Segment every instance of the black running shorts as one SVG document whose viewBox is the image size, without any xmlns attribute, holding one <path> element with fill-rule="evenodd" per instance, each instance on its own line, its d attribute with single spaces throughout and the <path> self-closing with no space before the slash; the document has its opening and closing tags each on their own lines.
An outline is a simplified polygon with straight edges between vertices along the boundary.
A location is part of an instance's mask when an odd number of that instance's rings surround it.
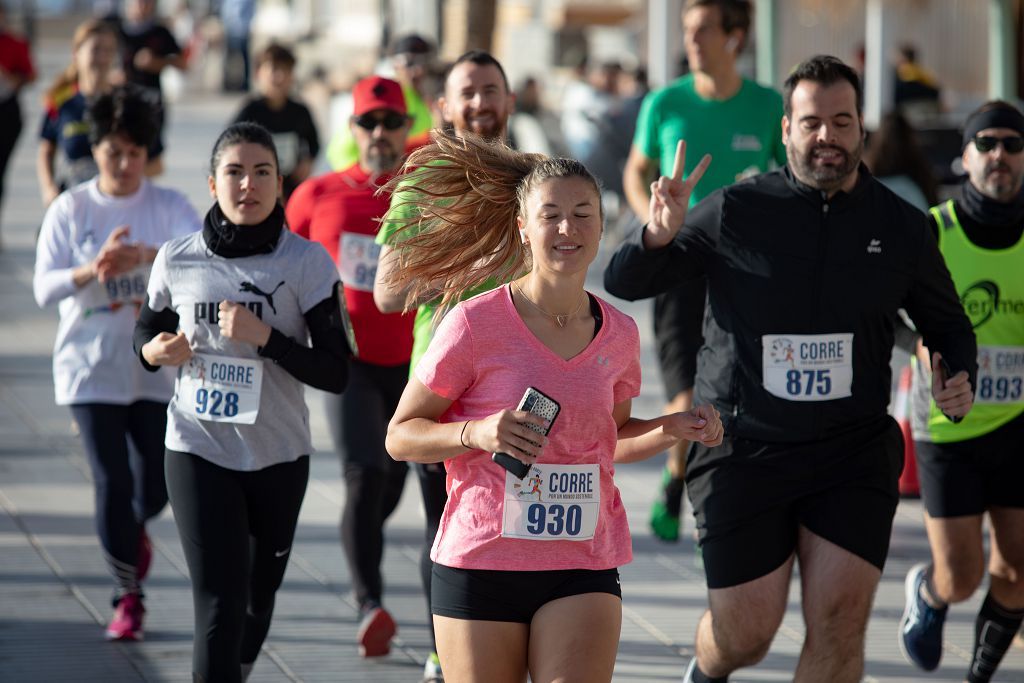
<svg viewBox="0 0 1024 683">
<path fill-rule="evenodd" d="M 547 603 L 562 598 L 589 593 L 608 593 L 621 598 L 618 569 L 596 570 L 504 571 L 454 568 L 434 563 L 432 572 L 430 608 L 434 615 L 460 619 L 511 622 L 529 624 L 538 610 Z"/>
<path fill-rule="evenodd" d="M 1024 508 L 1024 461 L 1020 450 L 1024 441 L 1024 413 L 991 432 L 970 440 L 946 443 L 915 442 L 918 473 L 923 501 L 928 514 L 934 518 L 980 515 L 991 506 Z"/>
<path fill-rule="evenodd" d="M 882 569 L 888 550 L 892 522 L 898 501 L 898 479 L 903 465 L 903 441 L 899 426 L 888 415 L 868 425 L 826 440 L 802 443 L 770 443 L 730 437 L 713 450 L 696 443 L 691 450 L 687 467 L 687 490 L 694 508 L 708 588 L 727 588 L 762 577 L 780 567 L 795 551 L 800 526 Z"/>
<path fill-rule="evenodd" d="M 654 322 L 655 344 L 667 400 L 671 401 L 678 394 L 693 388 L 696 371 L 697 354 L 703 343 L 702 328 L 706 297 L 706 281 L 702 279 L 670 290 L 655 297 L 654 304 Z"/>
</svg>

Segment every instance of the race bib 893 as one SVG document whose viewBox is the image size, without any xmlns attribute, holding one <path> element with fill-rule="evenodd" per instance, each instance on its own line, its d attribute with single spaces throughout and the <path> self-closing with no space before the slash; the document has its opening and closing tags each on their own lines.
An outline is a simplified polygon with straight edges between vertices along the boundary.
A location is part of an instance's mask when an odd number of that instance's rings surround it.
<svg viewBox="0 0 1024 683">
<path fill-rule="evenodd" d="M 975 402 L 981 404 L 1005 404 L 1021 402 L 1024 391 L 1024 347 L 1004 346 L 986 346 L 979 346 L 977 387 Z"/>
</svg>

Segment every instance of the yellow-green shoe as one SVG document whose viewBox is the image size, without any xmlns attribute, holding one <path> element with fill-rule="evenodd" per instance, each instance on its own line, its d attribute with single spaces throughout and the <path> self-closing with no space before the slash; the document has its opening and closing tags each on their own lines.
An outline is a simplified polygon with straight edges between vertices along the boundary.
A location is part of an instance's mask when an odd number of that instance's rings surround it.
<svg viewBox="0 0 1024 683">
<path fill-rule="evenodd" d="M 680 519 L 684 486 L 684 481 L 672 477 L 667 467 L 663 472 L 659 495 L 652 505 L 650 520 L 651 530 L 655 537 L 667 542 L 678 542 L 681 524 Z"/>
</svg>

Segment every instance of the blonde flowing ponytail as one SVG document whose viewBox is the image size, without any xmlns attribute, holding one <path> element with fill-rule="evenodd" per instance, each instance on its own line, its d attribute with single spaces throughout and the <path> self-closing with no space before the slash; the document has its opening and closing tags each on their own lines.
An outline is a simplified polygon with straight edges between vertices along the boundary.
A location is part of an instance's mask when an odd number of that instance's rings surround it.
<svg viewBox="0 0 1024 683">
<path fill-rule="evenodd" d="M 435 130 L 432 143 L 411 153 L 402 170 L 380 191 L 393 193 L 389 213 L 382 221 L 384 229 L 395 233 L 394 255 L 398 260 L 387 284 L 397 290 L 408 289 L 406 308 L 429 293 L 440 296 L 439 313 L 447 310 L 465 296 L 467 292 L 490 279 L 507 283 L 530 268 L 530 252 L 519 236 L 516 218 L 524 214 L 526 198 L 537 184 L 549 178 L 580 177 L 588 179 L 599 194 L 597 181 L 579 161 L 515 151 L 506 145 L 466 133 L 457 136 Z"/>
</svg>

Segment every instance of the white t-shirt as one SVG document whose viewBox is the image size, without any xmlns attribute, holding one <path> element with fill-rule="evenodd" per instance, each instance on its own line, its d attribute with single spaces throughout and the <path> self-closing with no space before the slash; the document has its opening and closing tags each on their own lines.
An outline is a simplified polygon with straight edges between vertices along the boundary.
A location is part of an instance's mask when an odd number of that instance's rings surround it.
<svg viewBox="0 0 1024 683">
<path fill-rule="evenodd" d="M 183 374 L 195 370 L 189 363 L 179 369 L 173 397 L 168 408 L 168 426 L 165 443 L 169 449 L 194 454 L 230 470 L 251 471 L 294 460 L 313 451 L 302 382 L 271 360 L 259 356 L 257 346 L 224 338 L 219 329 L 219 303 L 225 300 L 243 304 L 264 322 L 302 345 L 310 342 L 304 314 L 330 296 L 339 278 L 335 264 L 322 245 L 309 241 L 284 229 L 273 252 L 226 259 L 210 252 L 201 233 L 170 241 L 157 253 L 149 283 L 149 306 L 155 311 L 174 310 L 194 353 L 230 366 L 232 359 L 261 362 L 262 371 L 255 423 L 243 424 L 213 419 L 209 412 L 197 414 L 194 395 L 188 395 L 189 380 Z"/>
<path fill-rule="evenodd" d="M 99 191 L 97 178 L 62 193 L 46 211 L 38 241 L 33 286 L 36 301 L 43 307 L 59 301 L 59 325 L 54 348 L 53 365 L 56 404 L 62 405 L 92 403 L 127 405 L 139 400 L 169 401 L 174 373 L 167 371 L 148 373 L 134 355 L 132 337 L 139 304 L 145 295 L 148 265 L 103 284 L 95 280 L 78 289 L 72 279 L 72 270 L 93 260 L 112 231 L 122 225 L 131 226 L 127 239 L 157 248 L 169 239 L 200 230 L 199 215 L 181 192 L 155 186 L 145 179 L 136 194 L 123 197 L 108 196 Z"/>
</svg>

